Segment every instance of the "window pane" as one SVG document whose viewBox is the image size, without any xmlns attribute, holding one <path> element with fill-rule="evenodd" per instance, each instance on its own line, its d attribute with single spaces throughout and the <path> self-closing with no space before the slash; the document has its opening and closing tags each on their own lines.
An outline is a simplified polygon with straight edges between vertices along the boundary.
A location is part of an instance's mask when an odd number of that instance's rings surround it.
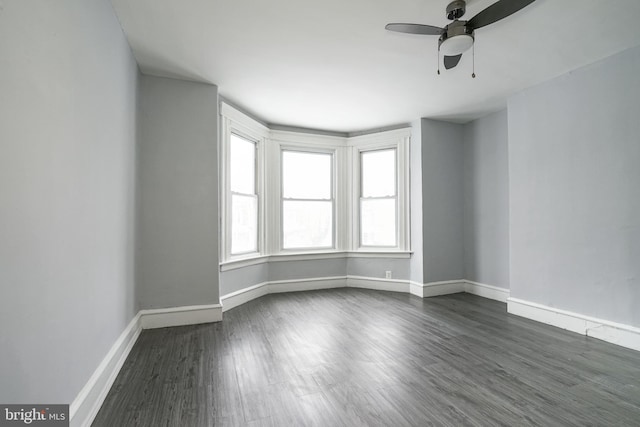
<svg viewBox="0 0 640 427">
<path fill-rule="evenodd" d="M 395 165 L 396 161 L 394 148 L 389 150 L 385 150 L 365 152 L 361 152 L 362 186 L 362 197 L 387 197 L 396 195 L 396 171 Z"/>
<path fill-rule="evenodd" d="M 331 190 L 332 154 L 298 152 L 292 151 L 283 151 L 282 155 L 283 193 L 283 198 L 312 199 L 331 199 L 332 192 Z"/>
<path fill-rule="evenodd" d="M 257 251 L 257 233 L 258 229 L 257 210 L 257 196 L 232 195 L 232 200 L 231 249 L 231 254 L 239 254 Z"/>
<path fill-rule="evenodd" d="M 379 246 L 396 247 L 396 199 L 361 199 L 361 246 Z"/>
<path fill-rule="evenodd" d="M 285 201 L 283 203 L 283 248 L 287 249 L 298 248 L 328 248 L 333 247 L 333 211 L 333 202 L 329 201 Z"/>
<path fill-rule="evenodd" d="M 230 188 L 232 192 L 251 194 L 255 194 L 255 157 L 256 145 L 252 142 L 232 134 L 230 138 Z"/>
</svg>

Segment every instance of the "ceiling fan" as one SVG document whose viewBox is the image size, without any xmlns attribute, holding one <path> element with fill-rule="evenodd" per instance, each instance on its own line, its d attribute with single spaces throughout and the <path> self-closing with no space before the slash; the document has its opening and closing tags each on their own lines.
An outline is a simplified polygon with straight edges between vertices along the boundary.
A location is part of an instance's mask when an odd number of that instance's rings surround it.
<svg viewBox="0 0 640 427">
<path fill-rule="evenodd" d="M 444 54 L 444 65 L 446 69 L 454 68 L 459 62 L 463 53 L 474 44 L 474 30 L 489 25 L 509 16 L 530 4 L 536 0 L 500 0 L 489 6 L 467 21 L 459 20 L 466 12 L 466 0 L 454 0 L 446 7 L 446 15 L 448 19 L 454 21 L 442 28 L 430 25 L 406 23 L 390 23 L 385 26 L 387 30 L 404 33 L 423 35 L 434 35 L 439 36 L 438 45 L 438 52 Z"/>
</svg>

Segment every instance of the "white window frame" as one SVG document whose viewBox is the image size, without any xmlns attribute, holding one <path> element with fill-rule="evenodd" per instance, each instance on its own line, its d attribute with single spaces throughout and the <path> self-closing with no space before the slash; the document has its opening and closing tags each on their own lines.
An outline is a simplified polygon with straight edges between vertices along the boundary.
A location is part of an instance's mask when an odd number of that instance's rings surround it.
<svg viewBox="0 0 640 427">
<path fill-rule="evenodd" d="M 253 191 L 249 193 L 234 191 L 231 187 L 229 191 L 230 199 L 230 206 L 231 212 L 229 216 L 231 219 L 230 231 L 231 237 L 231 242 L 230 257 L 243 257 L 257 254 L 260 250 L 259 246 L 260 222 L 259 214 L 260 200 L 257 189 L 257 179 L 256 175 L 258 171 L 257 166 L 258 148 L 258 142 L 238 134 L 238 133 L 232 131 L 230 138 L 230 153 L 233 149 L 232 144 L 233 137 L 241 140 L 253 145 L 253 172 L 254 176 Z M 255 238 L 255 249 L 242 252 L 233 253 L 233 237 L 234 233 L 233 226 L 233 206 L 234 196 L 239 196 L 253 199 L 256 207 L 256 233 L 253 237 Z"/>
<path fill-rule="evenodd" d="M 409 154 L 410 128 L 406 128 L 353 137 L 345 137 L 278 130 L 273 130 L 223 102 L 220 107 L 220 156 L 221 220 L 220 247 L 222 271 L 272 261 L 309 260 L 315 259 L 361 257 L 410 258 L 409 223 Z M 283 150 L 316 152 L 332 154 L 333 226 L 333 247 L 283 250 L 282 229 L 282 159 L 281 154 Z M 397 211 L 397 238 L 395 247 L 360 246 L 360 190 L 361 186 L 360 153 L 383 149 L 396 149 Z M 230 158 L 230 137 L 232 133 L 256 143 L 256 194 L 258 198 L 258 251 L 246 254 L 231 255 L 231 199 L 229 166 Z"/>
<path fill-rule="evenodd" d="M 280 212 L 284 213 L 284 206 L 286 201 L 326 201 L 331 202 L 331 245 L 322 247 L 306 247 L 284 248 L 284 218 L 281 214 L 281 220 L 280 247 L 282 252 L 298 252 L 323 251 L 334 250 L 336 245 L 336 211 L 335 188 L 336 183 L 335 176 L 335 151 L 314 150 L 283 146 L 280 150 L 281 167 L 280 168 L 281 183 L 280 194 Z M 308 199 L 286 198 L 284 194 L 284 155 L 286 152 L 297 153 L 306 153 L 314 155 L 326 155 L 330 156 L 330 199 Z"/>
<path fill-rule="evenodd" d="M 399 251 L 406 252 L 410 251 L 410 243 L 409 226 L 410 222 L 409 213 L 409 153 L 410 131 L 406 129 L 397 130 L 351 138 L 349 144 L 353 151 L 352 158 L 352 197 L 351 201 L 352 211 L 351 244 L 352 250 L 362 252 L 388 252 Z M 395 149 L 396 160 L 396 246 L 392 247 L 384 246 L 362 246 L 361 241 L 360 207 L 362 182 L 361 163 L 362 153 L 384 150 Z"/>
<path fill-rule="evenodd" d="M 266 127 L 227 104 L 222 103 L 220 108 L 221 120 L 221 156 L 222 160 L 220 177 L 222 190 L 221 205 L 221 222 L 222 228 L 220 243 L 223 262 L 259 257 L 264 253 L 265 243 L 265 235 L 264 212 L 265 208 L 264 151 L 265 143 L 268 138 L 269 131 Z M 231 229 L 232 225 L 231 202 L 232 193 L 230 187 L 230 141 L 233 134 L 256 144 L 255 161 L 255 192 L 258 207 L 257 212 L 258 219 L 257 230 L 257 251 L 239 254 L 231 254 Z"/>
<path fill-rule="evenodd" d="M 399 230 L 398 205 L 398 183 L 397 162 L 398 150 L 395 148 L 378 148 L 369 150 L 358 150 L 358 154 L 359 180 L 357 188 L 358 194 L 358 226 L 359 230 L 358 237 L 358 248 L 377 249 L 383 248 L 388 249 L 397 249 L 399 241 L 398 230 Z M 393 200 L 395 213 L 394 230 L 394 245 L 366 245 L 363 243 L 362 210 L 364 200 Z M 395 193 L 391 196 L 375 196 L 365 197 L 364 194 L 363 168 L 362 167 L 364 156 L 370 153 L 382 152 L 389 151 L 393 152 L 394 159 L 393 163 L 394 169 L 393 185 Z"/>
<path fill-rule="evenodd" d="M 268 146 L 269 154 L 269 174 L 270 192 L 273 196 L 270 200 L 270 208 L 267 213 L 268 228 L 270 232 L 267 239 L 270 243 L 270 254 L 281 255 L 287 255 L 299 253 L 326 253 L 346 250 L 343 237 L 346 227 L 346 216 L 344 212 L 348 199 L 345 189 L 340 183 L 345 181 L 343 172 L 346 152 L 346 139 L 337 137 L 314 135 L 285 131 L 272 131 Z M 327 248 L 307 248 L 283 249 L 283 229 L 282 208 L 283 204 L 282 181 L 282 153 L 285 151 L 305 152 L 332 155 L 332 178 L 333 224 L 333 247 Z"/>
</svg>

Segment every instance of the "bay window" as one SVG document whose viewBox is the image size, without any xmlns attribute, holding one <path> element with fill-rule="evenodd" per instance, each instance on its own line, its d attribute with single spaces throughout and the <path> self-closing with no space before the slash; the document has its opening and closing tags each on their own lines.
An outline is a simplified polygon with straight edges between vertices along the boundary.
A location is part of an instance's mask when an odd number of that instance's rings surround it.
<svg viewBox="0 0 640 427">
<path fill-rule="evenodd" d="M 222 125 L 222 231 L 223 265 L 247 265 L 267 261 L 272 257 L 294 257 L 300 259 L 328 256 L 394 256 L 409 256 L 409 172 L 408 168 L 409 128 L 352 137 L 320 135 L 271 129 L 224 103 L 221 107 Z"/>
</svg>

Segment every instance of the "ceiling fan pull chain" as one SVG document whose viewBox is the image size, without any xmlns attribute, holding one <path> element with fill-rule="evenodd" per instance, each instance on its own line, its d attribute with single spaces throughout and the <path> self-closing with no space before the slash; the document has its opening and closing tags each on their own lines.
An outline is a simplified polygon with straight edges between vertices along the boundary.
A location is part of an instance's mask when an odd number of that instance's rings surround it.
<svg viewBox="0 0 640 427">
<path fill-rule="evenodd" d="M 440 48 L 438 48 L 437 55 L 437 63 L 438 65 L 437 74 L 440 75 Z"/>
<path fill-rule="evenodd" d="M 475 69 L 475 42 L 472 47 L 472 78 L 476 78 Z"/>
</svg>

